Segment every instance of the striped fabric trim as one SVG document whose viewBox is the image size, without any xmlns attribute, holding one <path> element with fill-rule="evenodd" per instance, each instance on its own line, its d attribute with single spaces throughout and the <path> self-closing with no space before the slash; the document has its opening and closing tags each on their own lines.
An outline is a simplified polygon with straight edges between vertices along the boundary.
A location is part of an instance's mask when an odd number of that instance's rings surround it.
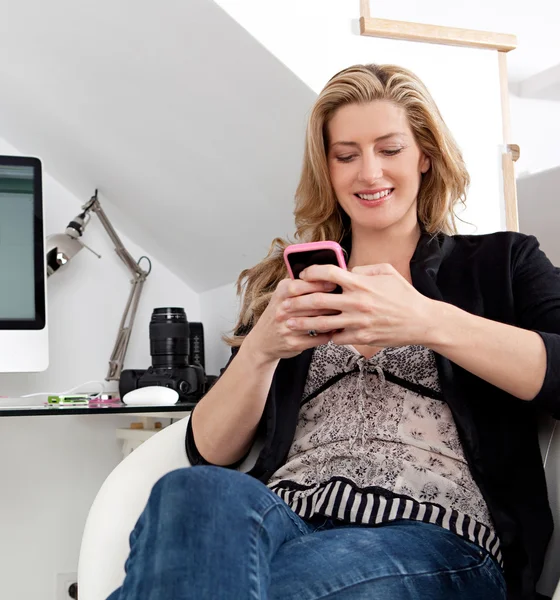
<svg viewBox="0 0 560 600">
<path fill-rule="evenodd" d="M 310 494 L 302 495 L 301 491 L 312 490 L 314 487 L 306 487 L 284 480 L 270 489 L 286 502 L 294 512 L 304 519 L 308 519 L 315 515 L 319 515 L 361 525 L 373 525 L 401 519 L 409 519 L 438 525 L 477 544 L 489 552 L 503 568 L 503 559 L 498 536 L 491 528 L 462 513 L 434 503 L 420 502 L 408 497 L 376 492 L 373 488 L 361 490 L 348 480 L 336 477 L 316 487 Z"/>
</svg>

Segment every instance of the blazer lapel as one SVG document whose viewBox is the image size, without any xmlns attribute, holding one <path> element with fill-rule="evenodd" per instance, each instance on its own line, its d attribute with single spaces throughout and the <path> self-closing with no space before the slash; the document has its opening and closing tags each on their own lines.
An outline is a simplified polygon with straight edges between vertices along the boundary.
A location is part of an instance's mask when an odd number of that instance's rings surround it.
<svg viewBox="0 0 560 600">
<path fill-rule="evenodd" d="M 440 267 L 443 261 L 451 252 L 455 244 L 455 242 L 453 238 L 444 234 L 433 235 L 423 231 L 414 254 L 410 262 L 411 274 L 414 287 L 421 293 L 426 296 L 436 300 L 443 300 L 442 295 L 437 285 L 437 279 Z"/>
</svg>

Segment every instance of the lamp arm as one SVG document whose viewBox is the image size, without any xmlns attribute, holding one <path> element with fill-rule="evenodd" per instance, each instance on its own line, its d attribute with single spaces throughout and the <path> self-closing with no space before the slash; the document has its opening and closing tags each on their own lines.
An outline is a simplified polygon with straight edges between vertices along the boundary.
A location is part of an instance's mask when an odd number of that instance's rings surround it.
<svg viewBox="0 0 560 600">
<path fill-rule="evenodd" d="M 108 381 L 120 379 L 122 369 L 143 286 L 149 272 L 144 270 L 133 258 L 126 249 L 99 202 L 96 189 L 94 196 L 82 207 L 86 214 L 90 211 L 95 212 L 113 242 L 117 254 L 131 272 L 133 277 L 131 281 L 132 286 L 121 320 L 116 340 L 110 357 L 108 371 L 105 379 Z"/>
<path fill-rule="evenodd" d="M 133 276 L 138 275 L 147 274 L 137 263 L 126 249 L 117 233 L 110 222 L 106 214 L 98 201 L 97 189 L 94 195 L 82 208 L 86 214 L 90 211 L 95 212 L 109 236 L 113 242 L 117 254 L 133 274 Z"/>
<path fill-rule="evenodd" d="M 143 286 L 147 275 L 145 274 L 141 276 L 136 276 L 132 281 L 132 286 L 124 312 L 122 316 L 116 340 L 110 357 L 108 370 L 105 379 L 108 381 L 114 380 L 119 381 L 127 349 Z"/>
</svg>

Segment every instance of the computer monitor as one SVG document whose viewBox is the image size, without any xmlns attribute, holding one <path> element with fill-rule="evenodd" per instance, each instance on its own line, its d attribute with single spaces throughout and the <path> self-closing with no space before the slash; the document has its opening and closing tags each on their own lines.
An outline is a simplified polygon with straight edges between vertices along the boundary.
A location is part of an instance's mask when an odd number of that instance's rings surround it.
<svg viewBox="0 0 560 600">
<path fill-rule="evenodd" d="M 41 161 L 37 158 L 8 156 L 0 156 L 0 372 L 33 372 L 45 370 L 48 366 L 48 336 L 46 302 L 46 288 Z"/>
</svg>

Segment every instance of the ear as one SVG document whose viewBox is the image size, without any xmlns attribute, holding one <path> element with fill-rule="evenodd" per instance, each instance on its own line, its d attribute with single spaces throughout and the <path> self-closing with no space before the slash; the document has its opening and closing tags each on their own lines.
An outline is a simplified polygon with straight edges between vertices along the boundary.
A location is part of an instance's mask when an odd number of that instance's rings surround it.
<svg viewBox="0 0 560 600">
<path fill-rule="evenodd" d="M 425 155 L 424 155 L 421 161 L 420 165 L 421 173 L 424 174 L 430 169 L 431 163 L 430 158 Z"/>
</svg>

